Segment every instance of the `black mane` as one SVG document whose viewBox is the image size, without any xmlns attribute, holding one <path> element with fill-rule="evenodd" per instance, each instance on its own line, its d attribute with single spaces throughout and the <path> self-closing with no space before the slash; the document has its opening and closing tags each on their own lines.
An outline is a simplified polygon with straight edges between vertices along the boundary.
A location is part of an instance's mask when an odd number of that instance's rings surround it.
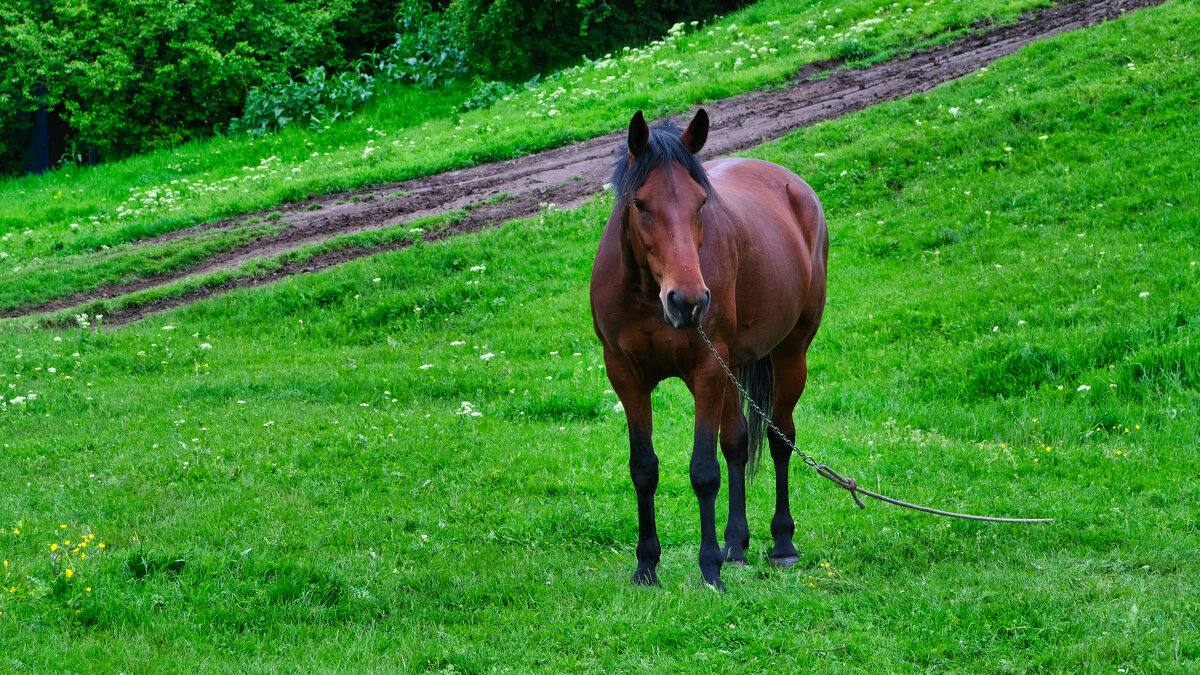
<svg viewBox="0 0 1200 675">
<path fill-rule="evenodd" d="M 674 164 L 680 164 L 696 182 L 711 196 L 712 188 L 707 175 L 699 159 L 685 148 L 679 139 L 683 130 L 669 122 L 660 122 L 651 127 L 649 139 L 646 149 L 632 165 L 628 161 L 628 145 L 621 146 L 611 182 L 615 188 L 620 202 L 624 202 L 631 198 L 633 194 L 647 179 L 653 170 L 664 166 L 669 178 Z"/>
</svg>

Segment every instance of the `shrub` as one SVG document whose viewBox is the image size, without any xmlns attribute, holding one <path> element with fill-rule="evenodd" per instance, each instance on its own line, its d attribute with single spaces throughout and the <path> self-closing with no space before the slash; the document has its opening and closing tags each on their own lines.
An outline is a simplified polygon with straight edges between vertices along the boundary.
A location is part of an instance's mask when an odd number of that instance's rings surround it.
<svg viewBox="0 0 1200 675">
<path fill-rule="evenodd" d="M 113 157 L 174 144 L 211 131 L 215 122 L 224 122 L 241 109 L 248 90 L 282 74 L 305 73 L 318 66 L 339 70 L 351 64 L 339 30 L 357 31 L 347 42 L 352 45 L 368 42 L 360 31 L 369 30 L 385 7 L 389 24 L 396 4 L 367 0 L 176 0 L 166 3 L 149 0 L 6 0 L 0 7 L 0 167 L 0 173 L 12 171 L 27 143 L 31 125 L 30 114 L 41 100 L 69 126 L 68 142 Z M 360 13 L 369 18 L 366 22 L 346 20 Z"/>
<path fill-rule="evenodd" d="M 483 80 L 518 81 L 562 67 L 584 55 L 599 55 L 618 47 L 657 39 L 675 22 L 709 17 L 749 4 L 746 0 L 664 0 L 657 2 L 646 0 L 577 0 L 571 3 L 548 0 L 452 0 L 445 13 L 450 24 L 454 42 L 464 52 L 468 66 Z"/>
<path fill-rule="evenodd" d="M 247 96 L 242 117 L 232 119 L 230 130 L 246 130 L 256 133 L 278 130 L 295 121 L 317 124 L 353 114 L 353 109 L 374 95 L 378 82 L 407 82 L 430 88 L 448 83 L 466 71 L 462 52 L 449 44 L 449 34 L 441 17 L 427 2 L 407 0 L 396 13 L 396 28 L 393 43 L 379 53 L 369 53 L 352 64 L 352 70 L 344 71 L 333 77 L 328 77 L 324 66 L 315 66 L 295 81 L 283 76 L 263 86 L 251 89 Z"/>
</svg>

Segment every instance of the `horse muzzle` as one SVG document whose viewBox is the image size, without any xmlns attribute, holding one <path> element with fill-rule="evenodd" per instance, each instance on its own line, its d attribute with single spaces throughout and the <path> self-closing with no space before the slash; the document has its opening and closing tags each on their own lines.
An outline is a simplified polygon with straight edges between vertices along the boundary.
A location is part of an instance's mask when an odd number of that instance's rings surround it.
<svg viewBox="0 0 1200 675">
<path fill-rule="evenodd" d="M 701 293 L 693 297 L 689 297 L 674 290 L 667 291 L 663 300 L 664 318 L 676 328 L 684 328 L 697 326 L 709 307 L 711 295 L 709 290 L 704 289 Z"/>
</svg>

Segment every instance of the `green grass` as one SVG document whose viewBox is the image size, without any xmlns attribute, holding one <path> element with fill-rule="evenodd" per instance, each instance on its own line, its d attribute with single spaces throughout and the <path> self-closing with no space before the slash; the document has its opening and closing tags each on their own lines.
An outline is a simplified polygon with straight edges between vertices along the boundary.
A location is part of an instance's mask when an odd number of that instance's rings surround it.
<svg viewBox="0 0 1200 675">
<path fill-rule="evenodd" d="M 249 218 L 242 227 L 204 231 L 159 244 L 149 245 L 122 244 L 95 254 L 78 254 L 60 258 L 38 259 L 20 269 L 0 289 L 0 312 L 38 304 L 63 297 L 73 292 L 90 292 L 102 285 L 134 282 L 140 279 L 154 278 L 188 269 L 217 255 L 280 232 L 289 224 L 285 221 L 254 225 Z"/>
<path fill-rule="evenodd" d="M 433 234 L 461 220 L 473 206 L 437 215 L 420 218 L 395 226 L 351 234 L 339 235 L 321 242 L 306 244 L 270 259 L 252 259 L 232 268 L 222 269 L 207 273 L 190 275 L 173 281 L 110 298 L 95 299 L 66 309 L 36 314 L 13 321 L 11 325 L 25 327 L 58 328 L 78 325 L 80 315 L 103 318 L 115 311 L 143 307 L 165 300 L 181 298 L 197 292 L 218 291 L 237 281 L 254 277 L 266 279 L 289 264 L 301 264 L 323 255 L 354 249 L 363 254 L 399 247 L 421 241 L 426 233 Z M 484 203 L 495 203 L 504 199 L 506 195 L 498 195 Z"/>
<path fill-rule="evenodd" d="M 466 86 L 432 92 L 403 88 L 380 96 L 349 121 L 315 129 L 291 127 L 275 135 L 220 137 L 92 168 L 76 167 L 0 182 L 0 287 L 29 288 L 15 282 L 33 271 L 50 276 L 82 265 L 78 256 L 104 256 L 109 248 L 205 222 L 272 207 L 304 197 L 396 181 L 483 162 L 514 157 L 621 128 L 639 107 L 654 116 L 684 110 L 691 105 L 786 81 L 802 64 L 839 55 L 861 63 L 883 59 L 898 51 L 950 40 L 984 17 L 1011 22 L 1024 10 L 1051 4 L 1043 0 L 989 0 L 969 3 L 946 0 L 902 6 L 879 0 L 853 0 L 831 8 L 818 0 L 766 0 L 738 13 L 652 44 L 561 71 L 485 110 L 463 113 L 455 109 L 468 94 Z M 96 262 L 94 273 L 60 280 L 51 292 L 41 283 L 39 293 L 0 298 L 2 306 L 34 305 L 50 292 L 61 297 L 152 271 L 111 270 Z"/>
<path fill-rule="evenodd" d="M 698 581 L 696 507 L 687 475 L 692 403 L 680 382 L 667 383 L 655 395 L 663 588 L 631 588 L 636 524 L 624 425 L 602 370 L 585 291 L 606 200 L 443 242 L 428 243 L 189 306 L 116 331 L 46 330 L 0 321 L 0 387 L 8 397 L 0 416 L 0 557 L 8 561 L 0 608 L 0 650 L 8 670 L 201 671 L 711 671 L 1192 672 L 1199 664 L 1200 552 L 1197 545 L 1200 282 L 1196 148 L 1200 20 L 1188 3 L 1173 3 L 1031 47 L 939 90 L 804 130 L 751 154 L 784 163 L 811 178 L 827 209 L 832 235 L 829 307 L 810 356 L 811 378 L 797 416 L 801 448 L 872 488 L 922 504 L 983 513 L 1055 517 L 1050 526 L 1020 527 L 943 520 L 874 503 L 859 512 L 846 495 L 793 464 L 793 505 L 802 560 L 792 571 L 771 570 L 764 561 L 772 496 L 768 480 L 750 490 L 752 565 L 723 572 L 730 593 L 717 596 Z"/>
</svg>

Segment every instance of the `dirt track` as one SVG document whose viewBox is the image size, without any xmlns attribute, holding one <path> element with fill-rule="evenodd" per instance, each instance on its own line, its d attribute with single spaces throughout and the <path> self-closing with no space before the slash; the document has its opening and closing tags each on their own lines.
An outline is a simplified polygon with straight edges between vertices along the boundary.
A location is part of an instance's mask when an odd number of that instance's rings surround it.
<svg viewBox="0 0 1200 675">
<path fill-rule="evenodd" d="M 552 202 L 561 207 L 573 206 L 598 192 L 609 177 L 614 151 L 623 141 L 624 131 L 517 159 L 484 165 L 350 193 L 332 194 L 277 209 L 291 225 L 278 234 L 214 257 L 197 266 L 172 275 L 102 287 L 93 292 L 4 313 L 0 316 L 20 316 L 75 306 L 94 299 L 115 297 L 195 274 L 235 267 L 250 259 L 274 257 L 305 244 L 327 240 L 333 236 L 386 227 L 483 202 L 503 192 L 516 198 L 471 209 L 464 219 L 436 235 L 436 239 L 538 213 L 540 203 Z M 981 31 L 953 43 L 860 70 L 837 70 L 824 79 L 811 78 L 841 65 L 832 61 L 807 65 L 787 87 L 773 91 L 752 93 L 704 104 L 713 123 L 703 156 L 713 158 L 742 151 L 779 137 L 792 130 L 935 87 L 968 74 L 1036 40 L 1117 18 L 1124 12 L 1161 4 L 1162 0 L 1079 0 L 1024 17 L 1015 24 Z M 408 246 L 404 243 L 382 248 L 342 250 L 283 267 L 267 276 L 235 279 L 225 285 L 135 308 L 107 312 L 105 325 L 121 325 L 157 312 L 240 287 L 267 284 L 289 275 L 321 270 L 362 256 Z M 161 242 L 203 230 L 241 226 L 247 215 L 176 232 L 141 243 Z M 397 197 L 350 201 L 368 194 Z"/>
</svg>

